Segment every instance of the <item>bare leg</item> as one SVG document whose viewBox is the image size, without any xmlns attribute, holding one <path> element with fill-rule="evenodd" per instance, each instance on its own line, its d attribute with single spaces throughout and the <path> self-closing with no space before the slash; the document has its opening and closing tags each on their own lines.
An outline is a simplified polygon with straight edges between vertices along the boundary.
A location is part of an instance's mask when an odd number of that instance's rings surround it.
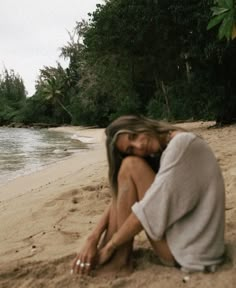
<svg viewBox="0 0 236 288">
<path fill-rule="evenodd" d="M 154 172 L 144 159 L 139 157 L 129 156 L 124 159 L 121 166 L 118 177 L 118 194 L 116 199 L 113 198 L 112 209 L 110 209 L 110 213 L 108 229 L 104 239 L 104 244 L 112 237 L 113 233 L 117 231 L 129 216 L 131 212 L 131 208 L 134 203 L 142 199 L 145 193 L 154 180 L 155 176 Z M 117 272 L 123 270 L 130 270 L 132 257 L 132 252 L 133 240 L 119 248 L 107 264 L 102 270 L 105 272 Z M 156 254 L 162 258 L 167 260 L 174 259 L 170 252 L 167 244 L 165 240 L 156 242 L 150 241 Z"/>
</svg>

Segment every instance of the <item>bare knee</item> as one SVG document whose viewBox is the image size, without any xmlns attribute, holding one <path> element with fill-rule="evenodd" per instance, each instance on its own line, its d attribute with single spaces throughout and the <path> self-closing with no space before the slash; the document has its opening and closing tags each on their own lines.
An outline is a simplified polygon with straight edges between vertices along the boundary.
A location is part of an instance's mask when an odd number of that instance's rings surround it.
<svg viewBox="0 0 236 288">
<path fill-rule="evenodd" d="M 145 159 L 139 157 L 133 156 L 127 156 L 122 162 L 118 175 L 118 187 L 122 187 L 125 193 L 129 192 L 131 190 L 128 188 L 132 187 L 134 188 L 137 194 L 136 194 L 139 200 L 142 199 L 145 193 L 154 181 L 156 175 L 155 173 L 146 161 Z"/>
<path fill-rule="evenodd" d="M 122 162 L 118 175 L 118 182 L 124 178 L 122 177 L 132 177 L 137 173 L 138 173 L 139 168 L 143 166 L 147 166 L 148 165 L 146 161 L 143 158 L 135 156 L 126 156 Z"/>
</svg>

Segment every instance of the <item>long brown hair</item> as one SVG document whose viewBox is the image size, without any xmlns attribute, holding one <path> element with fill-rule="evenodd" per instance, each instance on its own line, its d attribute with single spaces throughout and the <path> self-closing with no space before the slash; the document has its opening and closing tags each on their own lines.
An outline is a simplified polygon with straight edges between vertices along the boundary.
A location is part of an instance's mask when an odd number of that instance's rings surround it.
<svg viewBox="0 0 236 288">
<path fill-rule="evenodd" d="M 155 137 L 159 140 L 164 136 L 166 136 L 170 131 L 174 131 L 179 130 L 186 131 L 182 128 L 178 127 L 172 125 L 168 123 L 155 120 L 140 116 L 129 115 L 127 116 L 122 116 L 113 121 L 105 130 L 106 138 L 106 146 L 107 156 L 109 168 L 109 181 L 114 194 L 116 197 L 118 188 L 117 178 L 120 167 L 124 156 L 116 147 L 116 141 L 118 136 L 123 133 L 129 133 L 134 134 L 145 133 L 151 135 Z"/>
</svg>

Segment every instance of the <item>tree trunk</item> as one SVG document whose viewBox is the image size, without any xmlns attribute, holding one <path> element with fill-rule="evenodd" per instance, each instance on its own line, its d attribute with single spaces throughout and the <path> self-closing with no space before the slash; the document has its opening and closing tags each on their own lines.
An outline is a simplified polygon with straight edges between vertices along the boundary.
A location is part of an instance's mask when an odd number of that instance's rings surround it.
<svg viewBox="0 0 236 288">
<path fill-rule="evenodd" d="M 160 82 L 160 86 L 164 96 L 164 100 L 166 108 L 167 116 L 168 120 L 169 119 L 171 114 L 169 102 L 167 90 L 165 85 L 162 79 L 159 83 L 157 76 L 155 75 L 154 77 L 156 86 L 156 90 L 158 90 L 159 84 Z"/>
<path fill-rule="evenodd" d="M 71 113 L 62 103 L 57 97 L 56 100 L 60 106 L 61 106 L 64 111 L 66 111 L 66 113 L 70 116 L 71 120 L 73 119 L 73 115 Z"/>
<path fill-rule="evenodd" d="M 161 88 L 164 96 L 165 102 L 167 113 L 168 120 L 170 117 L 170 113 L 171 115 L 169 101 L 166 87 L 163 81 L 159 82 L 161 83 Z"/>
<path fill-rule="evenodd" d="M 186 53 L 185 52 L 184 57 L 185 61 L 186 73 L 187 82 L 190 83 L 191 79 L 190 81 L 190 65 L 188 61 L 188 54 Z"/>
</svg>

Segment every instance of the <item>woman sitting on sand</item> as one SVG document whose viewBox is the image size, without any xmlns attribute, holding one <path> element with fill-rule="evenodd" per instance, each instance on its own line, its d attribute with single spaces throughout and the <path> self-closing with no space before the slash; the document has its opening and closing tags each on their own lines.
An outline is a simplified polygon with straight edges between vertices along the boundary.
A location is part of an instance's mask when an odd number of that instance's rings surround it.
<svg viewBox="0 0 236 288">
<path fill-rule="evenodd" d="M 132 116 L 124 116 L 117 119 L 106 128 L 106 145 L 109 168 L 109 178 L 113 193 L 112 203 L 106 210 L 97 226 L 87 240 L 84 246 L 78 254 L 73 264 L 73 273 L 88 274 L 93 267 L 104 264 L 103 268 L 114 272 L 131 268 L 132 251 L 134 236 L 144 229 L 155 253 L 164 265 L 173 266 L 177 265 L 188 271 L 201 271 L 208 270 L 213 271 L 217 265 L 223 261 L 224 247 L 225 198 L 224 183 L 219 166 L 211 150 L 202 138 L 181 128 L 142 117 Z M 160 166 L 158 173 L 153 170 L 146 160 L 147 157 L 155 158 L 158 153 L 161 153 Z"/>
</svg>

